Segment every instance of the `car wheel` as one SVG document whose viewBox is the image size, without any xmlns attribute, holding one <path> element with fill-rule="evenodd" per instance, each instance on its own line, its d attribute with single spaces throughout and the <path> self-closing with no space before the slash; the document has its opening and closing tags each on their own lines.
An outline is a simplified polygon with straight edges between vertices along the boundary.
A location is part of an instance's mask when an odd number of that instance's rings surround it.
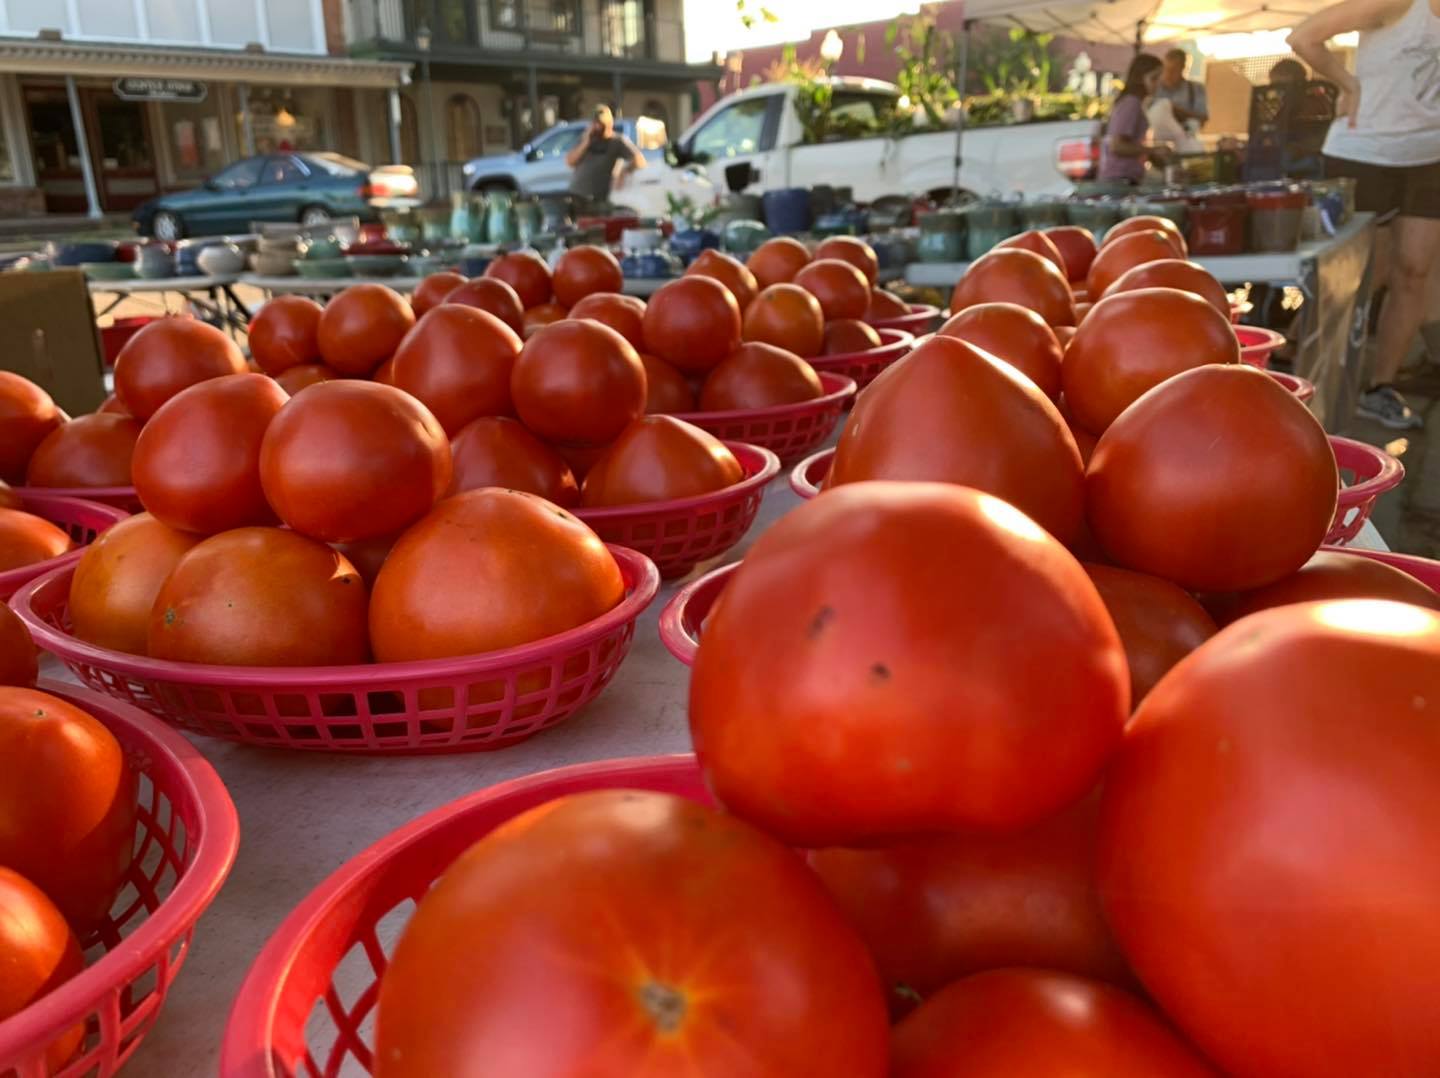
<svg viewBox="0 0 1440 1078">
<path fill-rule="evenodd" d="M 183 238 L 184 232 L 183 222 L 179 215 L 169 211 L 161 211 L 156 213 L 152 221 L 151 228 L 152 235 L 155 239 L 167 242 L 172 242 Z"/>
<path fill-rule="evenodd" d="M 325 207 L 317 205 L 311 205 L 303 208 L 300 214 L 299 221 L 302 226 L 311 227 L 323 226 L 332 220 L 331 214 Z"/>
</svg>

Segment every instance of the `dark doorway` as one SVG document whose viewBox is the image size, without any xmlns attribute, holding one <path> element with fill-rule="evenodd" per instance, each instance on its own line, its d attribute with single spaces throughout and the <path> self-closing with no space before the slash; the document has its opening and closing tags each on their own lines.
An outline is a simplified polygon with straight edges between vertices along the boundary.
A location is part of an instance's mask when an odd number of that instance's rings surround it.
<svg viewBox="0 0 1440 1078">
<path fill-rule="evenodd" d="M 80 103 L 89 140 L 101 209 L 110 212 L 129 210 L 159 193 L 157 174 L 144 104 L 119 100 L 108 89 L 81 88 Z M 63 86 L 44 85 L 24 87 L 24 99 L 38 183 L 44 194 L 47 212 L 76 214 L 88 212 L 81 158 L 68 96 Z"/>
</svg>

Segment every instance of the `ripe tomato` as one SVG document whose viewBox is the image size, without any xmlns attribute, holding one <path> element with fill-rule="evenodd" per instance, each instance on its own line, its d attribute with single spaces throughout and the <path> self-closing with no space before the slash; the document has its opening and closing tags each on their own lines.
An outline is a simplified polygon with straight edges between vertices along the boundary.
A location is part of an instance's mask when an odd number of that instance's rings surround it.
<svg viewBox="0 0 1440 1078">
<path fill-rule="evenodd" d="M 448 497 L 398 539 L 377 578 L 370 605 L 370 636 L 377 661 L 388 662 L 481 653 L 528 643 L 583 625 L 614 607 L 624 595 L 624 582 L 612 554 L 586 524 L 544 499 L 518 491 L 487 486 Z"/>
<path fill-rule="evenodd" d="M 821 354 L 824 345 L 825 329 L 824 315 L 819 303 L 811 293 L 795 284 L 782 283 L 765 287 L 745 311 L 742 334 L 744 341 L 771 344 L 807 359 Z"/>
<path fill-rule="evenodd" d="M 694 411 L 697 406 L 695 391 L 686 376 L 670 364 L 653 356 L 642 353 L 640 357 L 646 372 L 647 384 L 645 414 L 668 413 L 682 413 Z"/>
<path fill-rule="evenodd" d="M 1052 327 L 1052 331 L 1061 347 L 1063 352 L 1067 350 L 1077 331 L 1077 327 L 1062 326 L 1058 327 Z M 1077 314 L 1080 305 L 1077 304 Z"/>
<path fill-rule="evenodd" d="M 19 509 L 23 507 L 21 496 L 7 483 L 0 479 L 0 508 Z"/>
<path fill-rule="evenodd" d="M 73 488 L 130 486 L 132 478 L 132 460 L 142 425 L 131 417 L 113 414 L 95 413 L 72 420 L 56 428 L 36 447 L 27 467 L 26 484 L 31 486 Z"/>
<path fill-rule="evenodd" d="M 513 287 L 526 310 L 550 302 L 553 293 L 552 278 L 549 266 L 539 255 L 530 251 L 518 251 L 502 255 L 489 263 L 484 272 L 485 277 L 498 279 Z"/>
<path fill-rule="evenodd" d="M 42 890 L 61 911 L 77 934 L 84 936 L 107 916 L 132 861 L 139 783 L 113 733 L 87 712 L 45 692 L 13 687 L 0 689 L 0 865 L 15 870 Z"/>
<path fill-rule="evenodd" d="M 1360 555 L 1338 551 L 1320 550 L 1297 571 L 1271 584 L 1233 597 L 1218 604 L 1217 619 L 1226 624 L 1262 610 L 1304 602 L 1346 599 L 1380 599 L 1409 603 L 1434 610 L 1440 610 L 1440 595 L 1415 578 L 1397 568 Z"/>
<path fill-rule="evenodd" d="M 244 357 L 233 341 L 221 331 L 201 321 L 186 317 L 170 317 L 145 325 L 122 348 L 114 364 L 114 387 L 118 399 L 128 413 L 142 422 L 146 421 L 169 399 L 181 390 L 206 379 L 249 371 Z"/>
<path fill-rule="evenodd" d="M 619 332 L 638 351 L 643 351 L 643 322 L 646 306 L 643 299 L 618 293 L 594 293 L 582 299 L 569 310 L 568 317 L 572 319 L 588 318 L 602 323 Z"/>
<path fill-rule="evenodd" d="M 1133 719 L 1105 782 L 1097 873 L 1107 917 L 1125 954 L 1157 1004 L 1226 1072 L 1240 1077 L 1440 1074 L 1440 1030 L 1430 989 L 1440 956 L 1440 922 L 1434 917 L 1434 897 L 1440 889 L 1440 789 L 1432 779 L 1440 768 L 1440 739 L 1424 712 L 1440 695 L 1440 616 L 1402 603 L 1354 600 L 1289 606 L 1261 612 L 1228 627 L 1162 680 Z"/>
<path fill-rule="evenodd" d="M 25 625 L 9 606 L 0 602 L 0 686 L 13 686 L 32 687 L 38 675 L 38 652 Z"/>
<path fill-rule="evenodd" d="M 745 471 L 723 442 L 692 424 L 666 415 L 650 415 L 630 424 L 586 474 L 582 487 L 581 503 L 587 507 L 626 505 L 669 501 L 721 490 L 742 480 Z"/>
<path fill-rule="evenodd" d="M 393 355 L 400 342 L 415 324 L 416 316 L 410 305 L 395 291 L 383 285 L 372 283 L 360 283 L 348 287 L 337 294 L 326 304 L 319 323 L 318 338 L 320 352 L 325 364 L 341 375 L 360 377 L 368 376 L 385 360 Z"/>
<path fill-rule="evenodd" d="M 504 321 L 484 311 L 464 305 L 446 304 L 426 314 L 406 336 L 393 356 L 392 385 L 415 396 L 429 409 L 449 436 L 480 416 L 513 414 L 509 380 L 522 344 L 520 338 Z"/>
<path fill-rule="evenodd" d="M 1056 248 L 1064 262 L 1067 279 L 1073 284 L 1083 284 L 1098 249 L 1093 233 L 1086 228 L 1075 226 L 1058 226 L 1044 230 L 1044 234 Z"/>
<path fill-rule="evenodd" d="M 1177 289 L 1195 294 L 1212 305 L 1228 323 L 1230 316 L 1230 301 L 1225 289 L 1215 277 L 1197 263 L 1178 259 L 1163 259 L 1142 264 L 1127 271 L 1109 286 L 1104 295 L 1110 296 L 1119 292 L 1158 287 Z"/>
<path fill-rule="evenodd" d="M 959 313 L 969 306 L 991 302 L 1011 302 L 1036 311 L 1049 325 L 1056 326 L 1076 324 L 1074 299 L 1064 275 L 1053 263 L 1029 251 L 1010 248 L 991 251 L 971 264 L 952 292 L 950 307 L 951 313 Z"/>
<path fill-rule="evenodd" d="M 1085 479 L 1089 523 L 1110 560 L 1121 566 L 1162 577 L 1192 591 L 1237 591 L 1267 585 L 1299 569 L 1315 553 L 1333 518 L 1338 482 L 1334 457 L 1322 427 L 1301 402 L 1264 372 L 1237 365 L 1203 367 L 1177 375 L 1129 407 L 1100 438 Z"/>
<path fill-rule="evenodd" d="M 1057 270 L 1068 279 L 1068 265 L 1058 248 L 1045 232 L 1037 230 L 1027 230 L 1002 241 L 994 246 L 1001 249 L 1016 249 L 1027 250 L 1039 255 L 1056 266 Z"/>
<path fill-rule="evenodd" d="M 1154 229 L 1132 232 L 1112 241 L 1109 236 L 1087 272 L 1086 286 L 1092 301 L 1102 297 L 1110 286 L 1130 269 L 1149 262 L 1175 259 L 1178 253 L 1165 232 Z M 1186 257 L 1182 251 L 1177 257 Z"/>
<path fill-rule="evenodd" d="M 706 276 L 718 280 L 734 295 L 742 315 L 759 290 L 758 283 L 753 273 L 738 259 L 714 249 L 703 250 L 684 272 L 685 276 Z"/>
<path fill-rule="evenodd" d="M 505 281 L 490 277 L 478 277 L 464 283 L 448 293 L 443 302 L 447 304 L 458 304 L 486 311 L 504 322 L 517 334 L 523 333 L 526 321 L 524 307 L 514 288 Z"/>
<path fill-rule="evenodd" d="M 551 442 L 550 446 L 570 468 L 577 482 L 581 482 L 596 462 L 602 458 L 609 449 L 609 445 L 587 446 Z"/>
<path fill-rule="evenodd" d="M 372 588 L 379 571 L 396 541 L 397 536 L 382 536 L 346 543 L 331 544 L 334 548 L 349 561 L 368 588 Z"/>
<path fill-rule="evenodd" d="M 881 288 L 874 288 L 872 292 L 865 319 L 872 323 L 895 319 L 909 315 L 911 310 L 906 303 L 892 293 Z"/>
<path fill-rule="evenodd" d="M 867 322 L 857 319 L 839 319 L 826 324 L 824 328 L 824 340 L 822 351 L 823 355 L 843 355 L 857 353 L 880 347 L 883 343 L 879 335 Z"/>
<path fill-rule="evenodd" d="M 863 273 L 848 262 L 829 258 L 812 261 L 794 276 L 794 282 L 815 296 L 827 321 L 845 318 L 862 319 L 870 304 L 870 284 Z"/>
<path fill-rule="evenodd" d="M 1120 1078 L 1216 1078 L 1215 1073 L 1195 1051 L 1169 1029 L 1163 1017 L 1136 996 L 1109 985 L 1060 972 L 1016 968 L 981 973 L 952 984 L 895 1027 L 892 1045 L 892 1078 L 1015 1078 L 1019 1076 L 1066 1075 Z"/>
<path fill-rule="evenodd" d="M 647 791 L 607 790 L 574 794 L 531 809 L 493 830 L 458 858 L 423 899 L 400 939 L 381 986 L 376 1045 L 376 1078 L 453 1073 L 458 1059 L 489 1060 L 506 1075 L 624 1075 L 628 1078 L 721 1078 L 743 1074 L 755 1078 L 883 1078 L 888 1032 L 879 985 L 863 948 L 794 853 L 743 822 L 674 795 Z M 479 935 L 487 939 L 485 962 L 455 943 Z M 545 1035 L 535 1036 L 522 1015 L 546 1014 Z M 438 998 L 455 1003 L 439 1009 L 426 1001 Z M 802 1032 L 824 1028 L 823 1038 Z"/>
<path fill-rule="evenodd" d="M 1055 405 L 1017 369 L 952 336 L 936 336 L 884 371 L 861 394 L 839 440 L 826 488 L 872 479 L 932 480 L 968 486 L 1011 502 L 1065 544 L 1077 534 L 1084 512 L 1082 463 L 1077 447 Z"/>
<path fill-rule="evenodd" d="M 72 542 L 68 534 L 45 519 L 22 510 L 0 509 L 0 572 L 34 564 L 60 555 L 72 549 Z"/>
<path fill-rule="evenodd" d="M 1178 226 L 1168 218 L 1156 215 L 1139 215 L 1124 220 L 1111 227 L 1105 234 L 1102 248 L 1129 235 L 1157 230 L 1163 233 L 1179 259 L 1188 259 L 1188 247 L 1183 234 Z"/>
<path fill-rule="evenodd" d="M 460 492 L 481 487 L 500 487 L 534 494 L 563 507 L 574 506 L 579 500 L 578 484 L 569 467 L 559 455 L 516 420 L 504 417 L 484 417 L 472 421 L 457 434 L 452 443 L 454 468 L 451 492 Z"/>
<path fill-rule="evenodd" d="M 277 384 L 292 397 L 309 386 L 338 378 L 337 372 L 322 364 L 305 364 L 289 368 L 276 377 Z"/>
<path fill-rule="evenodd" d="M 759 288 L 763 290 L 775 284 L 791 282 L 800 269 L 811 261 L 810 253 L 803 243 L 791 237 L 781 236 L 767 240 L 748 256 L 746 264 L 755 277 Z"/>
<path fill-rule="evenodd" d="M 614 438 L 626 425 L 644 413 L 647 392 L 645 369 L 636 351 L 621 335 L 603 324 L 588 320 L 567 320 L 542 329 L 527 341 L 514 364 L 509 386 L 518 416 L 534 432 L 547 439 L 583 444 L 603 444 Z"/>
<path fill-rule="evenodd" d="M 712 277 L 690 276 L 671 281 L 657 290 L 647 303 L 643 323 L 644 349 L 684 371 L 701 373 L 714 367 L 737 347 L 741 338 L 741 315 L 739 306 L 730 290 Z"/>
<path fill-rule="evenodd" d="M 823 240 L 816 249 L 814 256 L 815 260 L 835 259 L 847 262 L 859 269 L 866 278 L 868 285 L 873 288 L 878 280 L 879 266 L 878 257 L 873 247 L 863 240 L 850 236 L 833 236 Z"/>
<path fill-rule="evenodd" d="M 1040 316 L 1030 309 L 1011 303 L 985 303 L 968 307 L 952 317 L 939 329 L 938 334 L 964 340 L 1009 364 L 1026 376 L 1052 401 L 1058 399 L 1061 389 L 1061 364 L 1064 354 L 1054 331 Z"/>
<path fill-rule="evenodd" d="M 30 1004 L 54 991 L 85 967 L 79 944 L 61 912 L 41 890 L 14 870 L 0 866 L 0 909 L 6 913 L 0 920 L 0 1023 L 24 1010 Z M 45 1069 L 50 1073 L 58 1072 L 75 1054 L 84 1037 L 85 1025 L 82 1021 L 59 1036 L 45 1050 Z"/>
<path fill-rule="evenodd" d="M 561 305 L 554 303 L 546 303 L 526 310 L 523 321 L 522 337 L 527 340 L 540 330 L 556 322 L 564 320 L 568 317 L 568 311 Z"/>
<path fill-rule="evenodd" d="M 1148 391 L 1181 372 L 1209 364 L 1237 364 L 1240 359 L 1239 343 L 1228 319 L 1195 294 L 1172 288 L 1150 288 L 1108 294 L 1081 323 L 1065 355 L 1061 374 L 1065 396 L 1077 421 L 1094 435 L 1102 434 L 1126 408 Z"/>
<path fill-rule="evenodd" d="M 300 533 L 331 543 L 395 534 L 425 514 L 449 487 L 452 469 L 448 440 L 435 417 L 417 400 L 399 389 L 367 382 L 338 380 L 317 385 L 291 400 L 272 421 L 262 443 L 260 461 L 261 480 L 266 497 L 281 520 Z"/>
<path fill-rule="evenodd" d="M 318 363 L 320 359 L 318 332 L 322 309 L 314 300 L 298 295 L 279 295 L 265 302 L 251 319 L 248 330 L 251 357 L 264 373 L 275 376 L 296 365 Z"/>
<path fill-rule="evenodd" d="M 244 527 L 206 538 L 184 555 L 163 584 L 152 607 L 148 636 L 148 654 L 157 659 L 239 666 L 314 666 L 359 664 L 368 660 L 366 588 L 357 571 L 343 555 L 325 544 L 281 528 Z"/>
<path fill-rule="evenodd" d="M 427 275 L 418 283 L 411 296 L 410 302 L 417 320 L 430 310 L 448 301 L 448 297 L 458 289 L 467 284 L 467 278 L 462 274 L 451 271 L 442 271 Z"/>
<path fill-rule="evenodd" d="M 974 828 L 1015 830 L 1038 823 L 1090 790 L 1117 741 L 1129 706 L 1122 645 L 1098 595 L 1076 560 L 1029 519 L 996 498 L 950 483 L 870 482 L 833 489 L 787 513 L 753 544 L 706 624 L 691 678 L 689 712 L 694 745 L 709 786 L 726 807 L 794 846 L 863 845 L 930 832 Z"/>
<path fill-rule="evenodd" d="M 64 417 L 47 392 L 31 381 L 13 372 L 0 370 L 0 481 L 23 482 L 27 463 L 34 450 L 45 437 L 64 422 Z"/>
<path fill-rule="evenodd" d="M 393 375 L 394 369 L 394 355 L 380 365 L 371 376 L 371 380 L 380 384 L 393 386 L 395 384 Z"/>
<path fill-rule="evenodd" d="M 1088 562 L 1084 567 L 1109 611 L 1124 646 L 1130 675 L 1132 708 L 1137 707 L 1159 680 L 1182 659 L 1215 634 L 1215 621 L 1194 598 L 1174 584 L 1156 577 Z"/>
<path fill-rule="evenodd" d="M 568 308 L 590 294 L 619 292 L 623 285 L 623 275 L 619 262 L 609 250 L 601 246 L 583 245 L 566 250 L 554 267 L 552 283 L 555 301 Z"/>
<path fill-rule="evenodd" d="M 110 414 L 129 415 L 114 393 L 110 393 L 102 402 L 101 405 L 97 407 L 96 412 L 102 414 Z"/>
<path fill-rule="evenodd" d="M 743 345 L 708 375 L 702 388 L 699 403 L 703 411 L 753 410 L 817 399 L 824 394 L 824 388 L 814 368 L 794 354 L 768 344 L 751 343 Z"/>
<path fill-rule="evenodd" d="M 973 833 L 914 838 L 872 849 L 827 848 L 810 854 L 810 863 L 871 952 L 890 995 L 892 1014 L 909 1011 L 914 994 L 926 999 L 953 981 L 987 969 L 1022 966 L 1052 969 L 1124 983 L 1129 972 L 1104 921 L 1092 871 L 1100 803 L 1098 791 L 1031 828 L 1002 835 Z"/>
<path fill-rule="evenodd" d="M 67 607 L 75 636 L 96 646 L 138 655 L 147 653 L 150 613 L 160 589 L 181 558 L 201 540 L 201 536 L 172 528 L 146 512 L 120 521 L 97 537 L 85 550 L 72 577 Z"/>
</svg>

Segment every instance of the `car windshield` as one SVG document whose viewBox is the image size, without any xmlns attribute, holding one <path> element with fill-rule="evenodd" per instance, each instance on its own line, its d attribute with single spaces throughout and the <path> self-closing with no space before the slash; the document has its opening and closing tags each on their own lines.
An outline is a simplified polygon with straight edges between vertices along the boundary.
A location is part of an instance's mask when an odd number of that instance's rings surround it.
<svg viewBox="0 0 1440 1078">
<path fill-rule="evenodd" d="M 304 161 L 333 176 L 348 176 L 370 172 L 370 166 L 364 163 L 337 153 L 324 152 L 304 155 Z"/>
</svg>

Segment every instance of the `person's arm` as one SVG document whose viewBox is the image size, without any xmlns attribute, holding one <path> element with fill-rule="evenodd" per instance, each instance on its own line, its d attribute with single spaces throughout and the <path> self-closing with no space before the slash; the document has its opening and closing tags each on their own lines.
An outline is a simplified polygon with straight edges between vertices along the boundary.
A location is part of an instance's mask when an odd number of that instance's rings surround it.
<svg viewBox="0 0 1440 1078">
<path fill-rule="evenodd" d="M 594 126 L 587 126 L 581 138 L 571 150 L 567 152 L 565 159 L 567 166 L 574 168 L 579 164 L 590 144 Z"/>
<path fill-rule="evenodd" d="M 626 164 L 628 169 L 644 169 L 648 163 L 639 148 L 625 136 L 618 136 L 629 158 Z"/>
<path fill-rule="evenodd" d="M 1203 84 L 1192 81 L 1190 84 L 1192 88 L 1192 98 L 1186 111 L 1188 118 L 1197 120 L 1202 125 L 1209 120 L 1207 91 Z"/>
<path fill-rule="evenodd" d="M 1292 30 L 1287 39 L 1289 46 L 1298 56 L 1309 64 L 1318 77 L 1334 82 L 1342 91 L 1336 110 L 1337 117 L 1348 117 L 1350 127 L 1355 127 L 1361 89 L 1359 82 L 1345 67 L 1340 58 L 1328 48 L 1326 43 L 1335 36 L 1346 32 L 1374 30 L 1403 15 L 1412 0 L 1343 0 L 1312 15 Z"/>
<path fill-rule="evenodd" d="M 1128 132 L 1132 125 L 1136 125 L 1139 118 L 1143 116 L 1143 109 L 1137 96 L 1125 95 L 1112 111 L 1106 136 L 1111 154 L 1122 158 L 1142 158 L 1157 164 L 1163 163 L 1167 156 L 1162 148 L 1150 146 Z"/>
</svg>

